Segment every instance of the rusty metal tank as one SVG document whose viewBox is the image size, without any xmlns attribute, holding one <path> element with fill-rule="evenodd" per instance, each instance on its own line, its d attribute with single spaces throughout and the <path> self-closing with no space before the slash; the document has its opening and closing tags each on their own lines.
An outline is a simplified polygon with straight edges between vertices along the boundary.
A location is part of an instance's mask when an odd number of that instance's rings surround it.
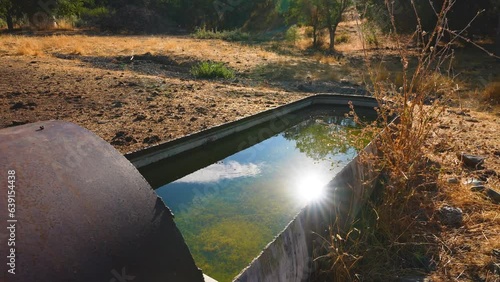
<svg viewBox="0 0 500 282">
<path fill-rule="evenodd" d="M 0 130 L 0 281 L 66 281 L 103 281 L 190 282 L 203 281 L 203 275 L 197 267 L 173 219 L 173 215 L 131 163 L 109 144 L 89 131 L 71 123 L 59 121 L 47 121 L 34 123 Z"/>
</svg>

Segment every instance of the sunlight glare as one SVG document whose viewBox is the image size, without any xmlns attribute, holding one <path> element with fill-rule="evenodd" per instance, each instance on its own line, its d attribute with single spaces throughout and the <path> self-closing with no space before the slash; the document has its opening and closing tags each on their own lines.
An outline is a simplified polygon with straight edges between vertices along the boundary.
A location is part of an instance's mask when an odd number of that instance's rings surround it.
<svg viewBox="0 0 500 282">
<path fill-rule="evenodd" d="M 308 172 L 301 177 L 297 182 L 297 197 L 302 201 L 306 203 L 312 202 L 314 201 L 318 201 L 322 199 L 325 193 L 325 187 L 328 182 L 328 179 L 321 175 L 317 173 L 312 172 Z"/>
</svg>

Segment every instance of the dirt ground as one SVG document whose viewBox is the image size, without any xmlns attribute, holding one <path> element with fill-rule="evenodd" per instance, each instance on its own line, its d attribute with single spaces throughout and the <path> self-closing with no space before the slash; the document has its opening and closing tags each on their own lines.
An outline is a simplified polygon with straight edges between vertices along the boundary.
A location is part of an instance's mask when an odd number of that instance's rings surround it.
<svg viewBox="0 0 500 282">
<path fill-rule="evenodd" d="M 264 50 L 259 47 L 209 40 L 196 40 L 189 37 L 103 37 L 58 35 L 33 37 L 5 36 L 0 41 L 0 111 L 0 127 L 4 127 L 42 120 L 61 119 L 76 123 L 96 133 L 124 153 L 167 141 L 217 125 L 231 121 L 320 92 L 357 93 L 361 89 L 348 81 L 334 82 L 327 76 L 316 80 L 315 75 L 325 75 L 329 66 L 312 59 L 282 55 Z M 222 61 L 237 71 L 237 78 L 232 80 L 196 80 L 190 73 L 190 67 L 202 60 Z M 291 70 L 300 64 L 301 70 Z M 267 77 L 274 76 L 274 81 Z"/>
<path fill-rule="evenodd" d="M 55 119 L 73 122 L 97 134 L 123 153 L 129 152 L 171 140 L 291 102 L 316 93 L 364 94 L 363 82 L 358 70 L 360 59 L 348 54 L 360 52 L 340 45 L 345 57 L 333 59 L 321 54 L 295 54 L 257 44 L 230 43 L 217 40 L 199 40 L 186 36 L 97 36 L 77 34 L 43 35 L 23 36 L 0 35 L 0 128 L 40 121 Z M 497 107 L 480 107 L 474 94 L 469 94 L 462 107 L 450 107 L 435 127 L 428 149 L 430 157 L 442 165 L 439 183 L 441 191 L 435 199 L 437 206 L 450 205 L 461 208 L 464 213 L 464 224 L 459 228 L 444 228 L 441 234 L 436 234 L 442 242 L 439 268 L 429 276 L 436 281 L 459 280 L 500 281 L 500 258 L 495 250 L 500 250 L 500 205 L 493 203 L 485 193 L 473 192 L 465 182 L 473 178 L 485 178 L 488 187 L 500 192 L 500 113 Z M 203 60 L 221 61 L 236 70 L 236 78 L 231 80 L 212 80 L 194 79 L 190 73 L 191 66 Z M 455 154 L 462 152 L 486 157 L 483 170 L 465 169 Z M 488 61 L 475 64 L 476 72 L 498 73 L 498 66 Z"/>
</svg>

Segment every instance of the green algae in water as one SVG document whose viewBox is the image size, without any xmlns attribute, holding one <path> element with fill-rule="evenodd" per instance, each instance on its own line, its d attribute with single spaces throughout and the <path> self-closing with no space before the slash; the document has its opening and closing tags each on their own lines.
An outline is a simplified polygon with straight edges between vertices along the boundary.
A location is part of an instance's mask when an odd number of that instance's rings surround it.
<svg viewBox="0 0 500 282">
<path fill-rule="evenodd" d="M 316 116 L 307 119 L 274 136 L 211 165 L 185 176 L 156 190 L 175 215 L 175 222 L 181 231 L 198 267 L 205 273 L 221 282 L 230 281 L 256 257 L 311 199 L 310 198 L 333 178 L 337 172 L 355 156 L 356 151 L 350 144 L 349 138 L 358 131 L 351 119 L 335 116 Z"/>
</svg>

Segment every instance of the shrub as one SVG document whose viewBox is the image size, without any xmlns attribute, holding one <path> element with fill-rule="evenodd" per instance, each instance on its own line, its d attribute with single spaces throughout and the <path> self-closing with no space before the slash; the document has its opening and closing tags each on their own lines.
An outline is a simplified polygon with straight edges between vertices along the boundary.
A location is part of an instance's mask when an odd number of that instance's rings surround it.
<svg viewBox="0 0 500 282">
<path fill-rule="evenodd" d="M 1 17 L 0 19 L 0 29 L 8 27 L 7 26 L 6 20 L 5 22 Z"/>
<path fill-rule="evenodd" d="M 285 40 L 290 43 L 290 44 L 295 45 L 300 36 L 299 35 L 299 27 L 298 29 L 297 25 L 293 25 L 286 31 L 285 36 Z"/>
<path fill-rule="evenodd" d="M 194 77 L 199 78 L 223 78 L 227 79 L 232 78 L 235 76 L 233 71 L 222 64 L 224 63 L 205 61 L 207 62 L 202 62 L 196 65 L 191 68 L 191 73 Z"/>
<path fill-rule="evenodd" d="M 378 37 L 376 27 L 371 23 L 366 22 L 368 23 L 363 23 L 361 27 L 361 31 L 364 39 L 366 43 L 370 45 L 374 45 L 376 47 L 380 46 L 379 45 Z"/>
<path fill-rule="evenodd" d="M 90 9 L 84 8 L 81 13 L 80 17 L 76 23 L 77 28 L 78 27 L 91 27 L 98 26 L 104 18 L 106 18 L 110 13 L 110 11 L 105 7 L 97 7 L 99 8 Z"/>
<path fill-rule="evenodd" d="M 199 28 L 191 35 L 195 38 L 200 39 L 217 39 L 229 41 L 245 41 L 250 39 L 250 37 L 249 33 L 241 31 L 241 29 L 237 29 L 229 31 L 214 31 L 208 30 L 205 28 Z"/>
<path fill-rule="evenodd" d="M 167 20 L 163 18 L 156 12 L 147 8 L 130 5 L 126 5 L 117 9 L 116 11 L 110 13 L 99 20 L 101 29 L 108 30 L 115 32 L 121 31 L 133 33 L 156 33 L 166 29 L 168 24 Z"/>
<path fill-rule="evenodd" d="M 336 44 L 343 43 L 348 43 L 350 39 L 349 35 L 344 33 L 340 34 L 335 36 L 335 42 Z"/>
</svg>

